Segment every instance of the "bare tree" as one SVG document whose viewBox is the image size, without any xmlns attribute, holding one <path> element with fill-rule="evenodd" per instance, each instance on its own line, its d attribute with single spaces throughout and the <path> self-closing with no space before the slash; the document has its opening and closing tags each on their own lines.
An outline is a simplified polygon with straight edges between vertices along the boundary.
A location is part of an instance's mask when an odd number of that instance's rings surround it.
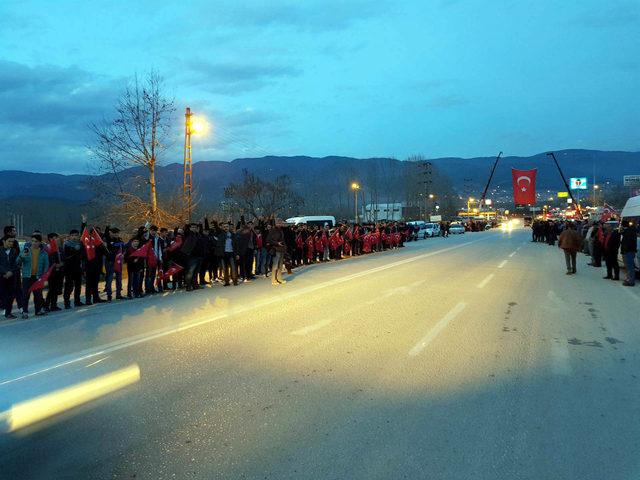
<svg viewBox="0 0 640 480">
<path fill-rule="evenodd" d="M 160 154 L 167 149 L 172 116 L 175 109 L 173 100 L 166 98 L 163 92 L 163 79 L 155 72 L 151 72 L 141 81 L 136 76 L 131 84 L 127 86 L 117 105 L 115 119 L 90 126 L 96 137 L 96 142 L 90 149 L 99 161 L 102 172 L 112 174 L 117 182 L 120 193 L 124 196 L 121 201 L 131 202 L 133 193 L 128 191 L 128 187 L 120 177 L 120 173 L 128 167 L 139 166 L 146 168 L 145 181 L 149 188 L 149 199 L 146 203 L 140 198 L 133 204 L 148 204 L 148 213 L 152 221 L 158 221 L 161 216 L 158 206 L 156 175 L 156 167 Z"/>
<path fill-rule="evenodd" d="M 295 208 L 299 208 L 303 203 L 303 198 L 293 190 L 290 178 L 286 175 L 278 176 L 271 182 L 262 180 L 252 173 L 244 169 L 242 183 L 230 183 L 225 190 L 225 197 L 233 201 L 241 211 L 245 212 L 255 217 L 275 217 Z"/>
</svg>

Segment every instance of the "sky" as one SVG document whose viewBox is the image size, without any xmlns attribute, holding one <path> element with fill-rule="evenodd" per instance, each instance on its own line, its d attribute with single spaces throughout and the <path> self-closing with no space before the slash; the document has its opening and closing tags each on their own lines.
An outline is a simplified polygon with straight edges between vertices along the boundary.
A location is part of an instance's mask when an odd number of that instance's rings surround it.
<svg viewBox="0 0 640 480">
<path fill-rule="evenodd" d="M 0 170 L 16 169 L 36 172 L 87 173 L 93 165 L 88 148 L 94 141 L 88 125 L 113 118 L 116 101 L 133 78 L 156 70 L 164 79 L 165 93 L 176 102 L 175 129 L 162 162 L 182 162 L 183 114 L 186 105 L 210 123 L 209 133 L 193 141 L 193 161 L 276 155 L 379 157 L 405 158 L 418 154 L 432 158 L 454 156 L 528 155 L 567 148 L 640 151 L 640 0 L 539 0 L 532 2 L 501 0 L 350 0 L 290 1 L 140 0 L 134 1 L 0 0 Z"/>
</svg>

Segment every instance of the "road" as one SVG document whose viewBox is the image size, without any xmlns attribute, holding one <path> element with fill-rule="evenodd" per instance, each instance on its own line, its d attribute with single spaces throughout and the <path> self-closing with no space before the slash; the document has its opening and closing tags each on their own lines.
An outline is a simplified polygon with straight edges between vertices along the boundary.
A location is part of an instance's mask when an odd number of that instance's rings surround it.
<svg viewBox="0 0 640 480">
<path fill-rule="evenodd" d="M 640 328 L 640 292 L 602 279 L 602 271 L 586 266 L 586 256 L 580 255 L 577 276 L 566 276 L 560 249 L 530 242 L 530 230 L 508 232 L 493 231 L 420 241 L 398 250 L 298 270 L 284 286 L 272 287 L 265 278 L 236 288 L 215 286 L 191 294 L 177 293 L 0 326 L 0 411 L 25 400 L 132 365 L 139 367 L 140 379 L 133 384 L 35 426 L 0 436 L 0 479 L 402 479 L 640 479 Z"/>
</svg>

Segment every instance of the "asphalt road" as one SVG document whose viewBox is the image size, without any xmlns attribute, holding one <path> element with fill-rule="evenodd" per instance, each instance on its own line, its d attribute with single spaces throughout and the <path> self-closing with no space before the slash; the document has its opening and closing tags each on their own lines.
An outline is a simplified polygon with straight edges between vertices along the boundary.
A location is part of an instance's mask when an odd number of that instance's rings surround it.
<svg viewBox="0 0 640 480">
<path fill-rule="evenodd" d="M 0 478 L 5 479 L 391 479 L 640 479 L 640 313 L 640 290 L 602 279 L 603 271 L 586 266 L 587 257 L 580 255 L 577 276 L 566 276 L 560 249 L 530 242 L 530 230 L 494 231 L 419 241 L 399 250 L 298 270 L 285 285 L 273 288 L 265 278 L 234 288 L 217 286 L 189 294 L 170 294 L 0 326 L 0 411 L 25 400 L 132 365 L 139 366 L 140 381 L 29 428 L 0 436 Z"/>
</svg>

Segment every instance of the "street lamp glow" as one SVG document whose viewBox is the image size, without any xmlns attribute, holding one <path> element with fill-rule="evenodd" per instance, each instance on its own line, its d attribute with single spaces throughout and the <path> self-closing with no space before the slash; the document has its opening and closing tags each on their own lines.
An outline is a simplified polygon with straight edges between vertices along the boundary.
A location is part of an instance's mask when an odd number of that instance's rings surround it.
<svg viewBox="0 0 640 480">
<path fill-rule="evenodd" d="M 429 199 L 433 199 L 434 198 L 434 194 L 429 194 Z"/>
<path fill-rule="evenodd" d="M 196 116 L 192 116 L 190 120 L 190 133 L 197 135 L 205 135 L 207 132 L 209 127 L 207 122 L 204 117 Z"/>
<path fill-rule="evenodd" d="M 351 188 L 354 190 L 356 190 L 360 189 L 360 185 L 356 182 L 354 182 L 351 184 Z"/>
</svg>

